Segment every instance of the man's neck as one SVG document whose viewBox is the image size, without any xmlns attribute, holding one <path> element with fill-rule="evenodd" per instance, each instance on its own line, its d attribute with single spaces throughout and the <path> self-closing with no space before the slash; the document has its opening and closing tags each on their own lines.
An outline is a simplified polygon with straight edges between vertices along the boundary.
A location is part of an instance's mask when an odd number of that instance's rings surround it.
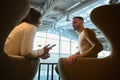
<svg viewBox="0 0 120 80">
<path fill-rule="evenodd" d="M 86 28 L 82 27 L 76 31 L 78 31 L 78 33 L 80 33 Z"/>
</svg>

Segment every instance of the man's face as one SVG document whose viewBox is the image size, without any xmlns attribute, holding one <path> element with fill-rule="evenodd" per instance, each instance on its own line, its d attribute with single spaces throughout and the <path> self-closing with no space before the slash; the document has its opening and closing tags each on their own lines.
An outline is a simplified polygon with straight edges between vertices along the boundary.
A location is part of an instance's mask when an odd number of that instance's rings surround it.
<svg viewBox="0 0 120 80">
<path fill-rule="evenodd" d="M 83 26 L 83 21 L 77 18 L 75 18 L 74 20 L 73 18 L 72 25 L 75 31 L 76 30 L 77 30 L 81 27 L 79 26 Z"/>
</svg>

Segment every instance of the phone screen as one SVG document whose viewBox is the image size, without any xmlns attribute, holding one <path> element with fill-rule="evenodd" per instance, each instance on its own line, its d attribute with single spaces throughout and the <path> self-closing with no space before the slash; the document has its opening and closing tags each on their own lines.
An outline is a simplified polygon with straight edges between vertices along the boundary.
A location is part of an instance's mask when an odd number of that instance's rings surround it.
<svg viewBox="0 0 120 80">
<path fill-rule="evenodd" d="M 56 46 L 56 44 L 52 44 L 54 45 L 50 45 L 49 48 L 52 48 Z"/>
</svg>

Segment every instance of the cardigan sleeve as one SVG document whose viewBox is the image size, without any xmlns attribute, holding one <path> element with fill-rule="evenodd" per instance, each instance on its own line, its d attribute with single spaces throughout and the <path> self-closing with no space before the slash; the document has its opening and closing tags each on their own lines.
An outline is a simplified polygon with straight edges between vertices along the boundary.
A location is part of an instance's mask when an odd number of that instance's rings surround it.
<svg viewBox="0 0 120 80">
<path fill-rule="evenodd" d="M 24 26 L 23 33 L 23 37 L 21 45 L 21 55 L 26 56 L 24 57 L 29 57 L 33 58 L 41 56 L 43 53 L 44 55 L 44 50 L 42 49 L 37 50 L 33 50 L 33 44 L 36 31 L 36 27 L 32 25 L 30 25 L 25 27 Z"/>
</svg>

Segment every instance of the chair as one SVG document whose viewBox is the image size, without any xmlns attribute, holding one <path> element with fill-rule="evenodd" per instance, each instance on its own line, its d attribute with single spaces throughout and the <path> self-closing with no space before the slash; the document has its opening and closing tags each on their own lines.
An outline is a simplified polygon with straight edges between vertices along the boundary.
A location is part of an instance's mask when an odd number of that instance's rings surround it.
<svg viewBox="0 0 120 80">
<path fill-rule="evenodd" d="M 109 5 L 105 5 L 97 7 L 91 11 L 90 18 L 93 23 L 101 30 L 107 39 L 112 49 L 111 51 L 111 55 L 107 57 L 103 58 L 78 58 L 75 63 L 71 65 L 67 62 L 67 58 L 60 58 L 58 64 L 58 70 L 59 68 L 60 76 L 61 80 L 120 80 L 120 47 L 120 39 L 119 35 L 120 27 L 119 21 L 120 17 L 120 4 L 113 4 Z"/>
<path fill-rule="evenodd" d="M 15 26 L 26 16 L 29 10 L 29 3 L 28 1 L 30 0 L 10 0 L 6 1 L 2 0 L 0 3 L 0 11 L 1 9 L 0 16 L 0 79 L 3 80 L 33 80 L 34 77 L 37 71 L 38 66 L 39 62 L 39 61 L 38 57 L 37 59 L 27 59 L 21 56 L 15 56 L 6 54 L 3 50 L 3 47 L 6 39 L 8 35 L 14 27 Z"/>
</svg>

